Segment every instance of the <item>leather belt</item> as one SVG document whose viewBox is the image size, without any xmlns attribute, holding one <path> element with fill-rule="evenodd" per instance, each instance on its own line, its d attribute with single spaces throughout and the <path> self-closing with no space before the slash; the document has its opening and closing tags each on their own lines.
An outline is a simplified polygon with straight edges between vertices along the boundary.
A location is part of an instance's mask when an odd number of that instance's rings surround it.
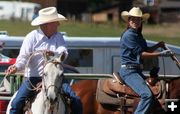
<svg viewBox="0 0 180 114">
<path fill-rule="evenodd" d="M 125 65 L 121 65 L 121 68 L 125 68 L 134 69 L 143 69 L 143 64 L 127 64 Z"/>
</svg>

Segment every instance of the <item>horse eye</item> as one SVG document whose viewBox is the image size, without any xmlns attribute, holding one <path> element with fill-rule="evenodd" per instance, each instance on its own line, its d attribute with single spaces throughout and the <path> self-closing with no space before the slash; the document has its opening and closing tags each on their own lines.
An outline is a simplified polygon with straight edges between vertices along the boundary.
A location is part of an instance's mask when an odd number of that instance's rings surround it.
<svg viewBox="0 0 180 114">
<path fill-rule="evenodd" d="M 47 76 L 47 73 L 44 72 L 44 76 Z"/>
</svg>

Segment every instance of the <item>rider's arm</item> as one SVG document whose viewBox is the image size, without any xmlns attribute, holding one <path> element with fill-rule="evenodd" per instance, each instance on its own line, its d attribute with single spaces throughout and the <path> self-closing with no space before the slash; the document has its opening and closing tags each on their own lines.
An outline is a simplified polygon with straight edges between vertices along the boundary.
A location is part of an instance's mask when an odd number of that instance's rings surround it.
<svg viewBox="0 0 180 114">
<path fill-rule="evenodd" d="M 33 44 L 32 46 L 33 42 L 33 38 L 31 38 L 35 36 L 33 36 L 33 32 L 30 32 L 25 38 L 20 49 L 19 55 L 18 56 L 16 60 L 15 66 L 16 66 L 18 71 L 24 70 L 25 68 L 25 66 L 28 61 L 28 59 L 32 52 Z"/>
<path fill-rule="evenodd" d="M 8 75 L 13 74 L 17 72 L 17 67 L 14 65 L 10 65 L 12 66 L 9 66 L 7 70 L 5 70 L 6 75 Z"/>
<path fill-rule="evenodd" d="M 8 75 L 16 73 L 18 71 L 24 70 L 26 64 L 29 56 L 30 55 L 31 47 L 31 40 L 28 39 L 30 39 L 30 35 L 27 35 L 23 42 L 21 47 L 20 50 L 19 54 L 16 60 L 16 63 L 13 65 L 9 66 L 7 70 L 5 70 L 6 75 Z"/>
<path fill-rule="evenodd" d="M 160 52 L 147 52 L 145 51 L 141 53 L 141 57 L 142 59 L 145 58 L 149 58 L 156 57 L 161 55 Z"/>
<path fill-rule="evenodd" d="M 54 51 L 55 56 L 58 55 L 62 54 L 63 52 L 65 56 L 65 57 L 64 61 L 66 59 L 68 55 L 68 51 L 67 46 L 62 35 L 62 34 L 59 33 L 57 36 L 57 43 L 56 41 L 57 48 L 55 52 Z"/>
<path fill-rule="evenodd" d="M 141 53 L 141 58 L 147 58 L 150 57 L 148 58 L 160 56 L 168 57 L 173 55 L 174 53 L 170 50 L 164 50 L 160 52 L 145 52 L 145 51 Z"/>
<path fill-rule="evenodd" d="M 156 44 L 150 47 L 148 47 L 147 52 L 153 52 L 159 48 L 162 47 L 160 48 L 164 48 L 165 47 L 165 43 L 162 41 L 160 42 L 159 42 Z"/>
<path fill-rule="evenodd" d="M 9 66 L 7 70 L 5 70 L 6 75 L 8 75 L 16 73 L 18 71 L 20 71 L 24 69 L 27 61 L 28 59 L 28 55 L 26 55 L 23 53 L 24 51 L 23 52 L 24 48 L 23 49 L 24 45 L 23 47 L 22 45 L 20 53 L 17 58 L 16 61 L 16 63 L 10 66 Z"/>
</svg>

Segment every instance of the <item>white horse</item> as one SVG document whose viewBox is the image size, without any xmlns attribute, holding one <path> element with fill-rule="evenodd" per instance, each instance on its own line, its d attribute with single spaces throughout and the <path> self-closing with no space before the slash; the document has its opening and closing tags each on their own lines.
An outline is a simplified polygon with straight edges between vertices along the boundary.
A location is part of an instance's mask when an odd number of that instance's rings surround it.
<svg viewBox="0 0 180 114">
<path fill-rule="evenodd" d="M 42 90 L 37 95 L 34 102 L 32 103 L 30 112 L 25 111 L 27 112 L 25 114 L 31 113 L 34 114 L 64 114 L 66 113 L 66 109 L 64 101 L 62 100 L 62 96 L 59 92 L 59 91 L 61 88 L 63 76 L 63 67 L 61 62 L 64 57 L 62 54 L 59 58 L 55 58 L 52 60 L 47 62 L 44 67 L 44 75 L 42 78 Z M 11 107 L 11 103 L 13 99 L 16 95 L 17 92 L 16 92 L 11 99 L 8 105 L 7 109 L 6 114 L 9 114 L 9 111 Z"/>
</svg>

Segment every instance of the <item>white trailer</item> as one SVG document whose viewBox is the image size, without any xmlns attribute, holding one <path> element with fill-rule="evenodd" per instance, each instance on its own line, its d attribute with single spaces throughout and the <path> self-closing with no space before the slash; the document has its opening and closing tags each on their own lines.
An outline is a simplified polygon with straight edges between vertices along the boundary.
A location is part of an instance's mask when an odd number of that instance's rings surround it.
<svg viewBox="0 0 180 114">
<path fill-rule="evenodd" d="M 69 53 L 69 57 L 65 62 L 75 67 L 79 70 L 80 73 L 86 73 L 91 74 L 89 73 L 98 74 L 96 73 L 103 74 L 112 74 L 112 72 L 116 72 L 119 71 L 120 65 L 120 59 L 119 52 L 120 50 L 119 45 L 120 37 L 73 37 L 65 36 L 65 40 L 68 46 Z M 179 76 L 180 72 L 180 71 L 176 65 L 172 60 L 170 57 L 155 57 L 157 58 L 153 58 L 145 60 L 144 65 L 144 71 L 145 73 L 149 73 L 150 69 L 154 66 L 160 67 L 160 71 L 159 74 L 166 77 L 167 76 L 175 77 Z M 12 58 L 16 58 L 18 54 L 24 37 L 12 36 L 0 36 L 0 41 L 1 41 L 5 42 L 5 46 L 2 52 L 5 55 Z M 176 55 L 179 61 L 180 57 L 180 47 L 171 45 L 167 45 Z M 148 41 L 147 42 L 149 46 L 154 44 L 158 42 Z"/>
<path fill-rule="evenodd" d="M 34 14 L 34 11 L 35 7 L 40 8 L 41 6 L 39 4 L 27 2 L 13 1 L 0 1 L 0 19 L 3 20 L 9 20 L 13 19 L 26 20 L 31 21 Z"/>
</svg>

